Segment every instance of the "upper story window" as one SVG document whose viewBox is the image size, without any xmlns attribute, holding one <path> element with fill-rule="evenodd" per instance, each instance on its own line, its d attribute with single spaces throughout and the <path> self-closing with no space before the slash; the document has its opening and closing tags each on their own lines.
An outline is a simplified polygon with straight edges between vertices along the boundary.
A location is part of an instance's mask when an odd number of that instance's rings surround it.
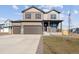
<svg viewBox="0 0 79 59">
<path fill-rule="evenodd" d="M 25 15 L 25 19 L 31 19 L 31 13 L 26 13 Z"/>
<path fill-rule="evenodd" d="M 37 14 L 35 14 L 35 19 L 41 19 L 41 14 L 39 13 Z"/>
<path fill-rule="evenodd" d="M 51 14 L 51 19 L 56 19 L 56 14 Z"/>
</svg>

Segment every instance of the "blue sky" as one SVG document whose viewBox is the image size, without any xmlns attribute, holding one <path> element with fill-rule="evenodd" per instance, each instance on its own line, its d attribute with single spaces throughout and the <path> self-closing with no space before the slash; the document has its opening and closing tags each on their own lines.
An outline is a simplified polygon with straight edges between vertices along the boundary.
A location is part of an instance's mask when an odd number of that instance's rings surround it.
<svg viewBox="0 0 79 59">
<path fill-rule="evenodd" d="M 34 5 L 37 7 L 45 11 L 48 11 L 52 9 L 55 9 L 61 12 L 61 19 L 64 20 L 63 23 L 63 27 L 67 27 L 68 25 L 68 14 L 70 10 L 71 12 L 71 24 L 72 26 L 70 27 L 78 27 L 79 23 L 79 5 Z M 14 20 L 18 20 L 22 19 L 22 16 L 21 11 L 31 6 L 32 5 L 16 5 L 18 6 L 14 5 L 0 5 L 0 23 L 1 23 L 6 20 L 9 19 Z"/>
</svg>

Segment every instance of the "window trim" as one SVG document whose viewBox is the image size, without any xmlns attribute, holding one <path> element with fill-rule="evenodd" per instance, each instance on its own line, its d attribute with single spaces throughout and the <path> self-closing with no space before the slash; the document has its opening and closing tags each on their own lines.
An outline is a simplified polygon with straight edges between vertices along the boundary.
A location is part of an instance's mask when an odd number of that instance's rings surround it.
<svg viewBox="0 0 79 59">
<path fill-rule="evenodd" d="M 51 14 L 50 17 L 52 19 L 57 19 L 57 15 L 55 14 Z"/>
<path fill-rule="evenodd" d="M 25 19 L 31 19 L 32 17 L 32 13 L 28 12 L 29 13 L 25 13 Z M 26 17 L 26 15 L 30 16 L 31 17 Z"/>
<path fill-rule="evenodd" d="M 42 17 L 41 18 L 41 13 L 36 13 L 35 15 L 35 19 L 41 19 Z M 37 16 L 38 15 L 40 16 Z"/>
</svg>

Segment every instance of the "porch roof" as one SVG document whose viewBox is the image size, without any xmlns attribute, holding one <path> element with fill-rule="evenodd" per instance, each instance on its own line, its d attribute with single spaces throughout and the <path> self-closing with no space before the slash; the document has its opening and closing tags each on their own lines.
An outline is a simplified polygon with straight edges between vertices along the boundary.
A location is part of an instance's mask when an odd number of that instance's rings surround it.
<svg viewBox="0 0 79 59">
<path fill-rule="evenodd" d="M 50 21 L 61 22 L 64 20 L 17 20 L 15 21 L 11 21 L 12 23 L 17 22 L 39 22 Z"/>
<path fill-rule="evenodd" d="M 13 22 L 42 22 L 42 20 L 17 20 L 15 21 L 10 21 Z"/>
<path fill-rule="evenodd" d="M 62 22 L 64 20 L 42 20 L 45 21 L 51 21 Z"/>
</svg>

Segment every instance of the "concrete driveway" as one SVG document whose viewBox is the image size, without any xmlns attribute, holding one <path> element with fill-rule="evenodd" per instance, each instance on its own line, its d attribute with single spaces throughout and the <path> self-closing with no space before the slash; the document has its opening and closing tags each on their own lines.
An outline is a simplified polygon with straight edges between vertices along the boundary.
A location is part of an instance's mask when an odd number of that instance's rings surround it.
<svg viewBox="0 0 79 59">
<path fill-rule="evenodd" d="M 22 54 L 27 53 L 34 53 L 32 54 L 36 53 L 36 51 L 38 47 L 41 36 L 42 35 L 6 35 L 4 36 L 0 36 L 0 54 L 3 53 L 7 53 L 5 54 L 10 53 L 12 54 L 15 53 L 13 54 L 18 53 L 24 53 Z"/>
</svg>

